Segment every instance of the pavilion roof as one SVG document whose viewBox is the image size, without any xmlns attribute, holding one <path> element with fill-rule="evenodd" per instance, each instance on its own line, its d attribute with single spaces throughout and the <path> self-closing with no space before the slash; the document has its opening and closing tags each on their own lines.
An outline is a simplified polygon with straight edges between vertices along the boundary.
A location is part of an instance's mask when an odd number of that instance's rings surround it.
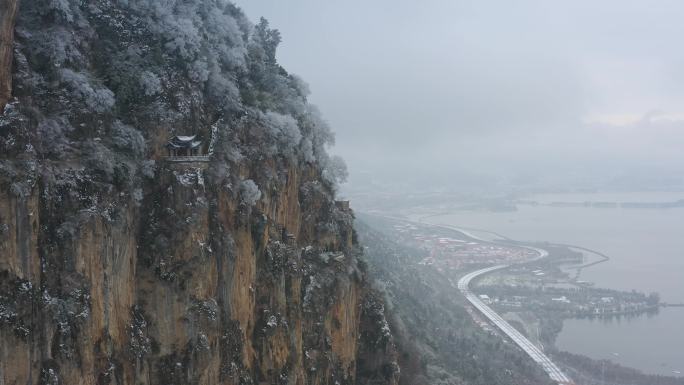
<svg viewBox="0 0 684 385">
<path fill-rule="evenodd" d="M 172 149 L 194 149 L 200 146 L 202 142 L 201 140 L 195 140 L 196 135 L 190 136 L 175 136 L 170 139 L 165 147 Z"/>
</svg>

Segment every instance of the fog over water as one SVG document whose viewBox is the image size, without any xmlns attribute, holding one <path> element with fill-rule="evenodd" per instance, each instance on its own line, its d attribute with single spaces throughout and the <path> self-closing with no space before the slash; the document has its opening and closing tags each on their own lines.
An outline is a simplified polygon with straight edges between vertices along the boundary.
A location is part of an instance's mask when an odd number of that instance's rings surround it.
<svg viewBox="0 0 684 385">
<path fill-rule="evenodd" d="M 544 241 L 582 246 L 607 254 L 612 259 L 608 262 L 599 264 L 583 271 L 581 278 L 596 283 L 600 286 L 629 291 L 634 289 L 645 293 L 658 292 L 664 301 L 674 303 L 684 303 L 684 240 L 681 233 L 684 228 L 684 207 L 668 209 L 641 209 L 537 206 L 519 205 L 516 211 L 495 212 L 478 210 L 465 210 L 432 217 L 428 221 L 435 223 L 444 223 L 494 231 L 517 240 L 537 242 Z M 684 193 L 624 193 L 620 194 L 555 194 L 532 196 L 538 203 L 599 201 L 612 202 L 669 202 L 684 199 Z"/>
<path fill-rule="evenodd" d="M 634 290 L 646 293 L 658 292 L 663 300 L 670 303 L 684 303 L 684 238 L 680 235 L 684 227 L 684 207 L 665 209 L 643 209 L 535 206 L 520 205 L 516 211 L 496 212 L 477 210 L 463 210 L 429 218 L 429 222 L 487 229 L 518 240 L 554 242 L 582 246 L 607 254 L 611 260 L 583 270 L 580 279 L 595 283 L 599 287 L 629 291 Z M 684 307 L 662 308 L 657 315 L 626 316 L 611 320 L 566 320 L 556 344 L 561 349 L 599 359 L 606 359 L 653 374 L 670 375 L 684 371 L 684 333 L 680 332 L 684 321 Z M 668 202 L 684 199 L 684 193 L 646 193 L 596 194 L 551 194 L 530 197 L 543 205 L 553 202 Z"/>
<path fill-rule="evenodd" d="M 284 36 L 278 55 L 280 62 L 311 84 L 311 100 L 319 106 L 337 133 L 336 152 L 346 157 L 351 173 L 351 188 L 364 185 L 368 180 L 399 179 L 421 188 L 428 179 L 433 187 L 467 188 L 462 181 L 515 184 L 572 188 L 576 185 L 604 188 L 680 187 L 684 184 L 677 172 L 684 170 L 684 87 L 684 51 L 677 48 L 684 31 L 684 4 L 680 1 L 609 1 L 548 2 L 544 1 L 392 1 L 243 0 L 238 3 L 253 20 L 264 15 Z"/>
</svg>

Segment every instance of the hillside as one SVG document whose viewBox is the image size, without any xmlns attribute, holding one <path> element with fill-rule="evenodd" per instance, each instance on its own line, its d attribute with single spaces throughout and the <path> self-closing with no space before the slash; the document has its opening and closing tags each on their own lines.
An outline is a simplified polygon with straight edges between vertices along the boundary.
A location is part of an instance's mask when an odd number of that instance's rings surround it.
<svg viewBox="0 0 684 385">
<path fill-rule="evenodd" d="M 254 26 L 235 5 L 222 0 L 98 0 L 85 2 L 78 0 L 0 0 L 0 313 L 0 384 L 395 384 L 398 376 L 394 349 L 381 306 L 369 288 L 353 226 L 353 212 L 335 198 L 336 183 L 345 177 L 344 163 L 325 152 L 335 137 L 314 107 L 308 104 L 306 83 L 281 67 L 275 59 L 280 36 L 264 19 Z M 181 156 L 166 145 L 172 136 L 194 136 L 194 157 Z"/>
<path fill-rule="evenodd" d="M 365 214 L 357 225 L 360 239 L 365 248 L 370 274 L 375 280 L 374 285 L 382 294 L 390 315 L 388 321 L 395 336 L 401 370 L 400 385 L 452 385 L 457 384 L 484 385 L 510 384 L 547 385 L 552 381 L 524 352 L 502 337 L 485 331 L 476 324 L 466 309 L 464 298 L 451 283 L 447 275 L 428 265 L 419 264 L 427 252 L 406 245 L 403 239 L 406 235 L 397 233 L 392 227 L 396 222 Z"/>
</svg>

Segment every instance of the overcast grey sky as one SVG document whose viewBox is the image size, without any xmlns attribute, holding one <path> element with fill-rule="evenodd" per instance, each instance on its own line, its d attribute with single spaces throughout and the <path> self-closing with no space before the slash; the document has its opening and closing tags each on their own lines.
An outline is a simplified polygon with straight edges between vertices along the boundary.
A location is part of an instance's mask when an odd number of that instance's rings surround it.
<svg viewBox="0 0 684 385">
<path fill-rule="evenodd" d="M 356 0 L 338 1 L 314 0 L 241 0 L 237 2 L 254 22 L 264 15 L 284 36 L 277 56 L 283 67 L 307 80 L 312 91 L 311 101 L 318 105 L 338 135 L 334 151 L 347 159 L 352 175 L 395 165 L 437 169 L 455 167 L 477 171 L 511 173 L 546 169 L 569 170 L 574 168 L 611 173 L 618 169 L 680 167 L 684 164 L 684 51 L 680 46 L 684 30 L 684 1 L 575 0 L 561 1 Z"/>
</svg>

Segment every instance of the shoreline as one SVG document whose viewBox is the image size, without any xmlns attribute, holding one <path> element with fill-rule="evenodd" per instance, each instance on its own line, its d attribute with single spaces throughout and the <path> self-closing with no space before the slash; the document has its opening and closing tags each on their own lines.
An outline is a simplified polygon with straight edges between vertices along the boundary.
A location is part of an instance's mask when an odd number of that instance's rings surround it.
<svg viewBox="0 0 684 385">
<path fill-rule="evenodd" d="M 578 250 L 584 254 L 589 253 L 598 256 L 599 260 L 575 266 L 568 266 L 564 270 L 578 270 L 575 280 L 580 276 L 582 270 L 602 263 L 610 261 L 610 257 L 604 253 L 581 246 L 559 243 L 529 242 L 518 241 L 496 232 L 480 229 L 470 228 L 426 221 L 426 219 L 450 214 L 436 214 L 419 217 L 418 220 L 401 216 L 379 215 L 375 213 L 365 213 L 370 215 L 395 221 L 399 221 L 416 225 L 439 228 L 457 232 L 468 238 L 486 243 L 522 247 L 538 250 L 545 245 Z M 601 314 L 586 314 L 569 317 L 562 319 L 578 319 L 599 318 L 607 319 L 625 316 L 641 316 L 649 312 L 657 311 L 660 307 L 684 307 L 684 304 L 676 303 L 661 303 L 657 305 L 635 310 L 613 312 Z M 654 374 L 642 370 L 613 363 L 613 367 L 616 372 L 632 370 L 634 374 L 639 373 L 646 378 L 650 376 L 660 376 L 678 380 L 682 378 L 671 374 Z M 553 355 L 563 351 L 558 348 L 554 342 L 548 351 Z M 478 232 L 493 235 L 493 239 L 485 239 L 472 232 Z M 595 362 L 602 361 L 585 355 L 566 352 L 571 355 L 584 357 Z M 590 286 L 575 283 L 576 286 L 588 288 Z M 561 361 L 562 367 L 566 367 L 567 363 Z M 558 335 L 560 331 L 552 334 Z"/>
<path fill-rule="evenodd" d="M 423 221 L 424 219 L 434 217 L 453 215 L 448 213 L 442 213 L 440 214 L 433 214 L 425 216 L 419 218 L 417 223 L 448 228 L 458 231 L 471 238 L 485 242 L 500 243 L 505 244 L 509 242 L 517 246 L 529 247 L 530 244 L 536 245 L 541 244 L 551 246 L 565 247 L 579 250 L 596 255 L 600 258 L 599 260 L 576 266 L 567 266 L 568 269 L 576 269 L 577 273 L 574 280 L 578 280 L 582 270 L 612 260 L 609 256 L 601 252 L 581 246 L 563 243 L 554 243 L 543 241 L 521 241 L 513 239 L 500 233 L 484 229 L 480 229 L 430 222 Z M 496 236 L 501 241 L 483 239 L 472 234 L 470 231 L 482 232 Z"/>
</svg>

